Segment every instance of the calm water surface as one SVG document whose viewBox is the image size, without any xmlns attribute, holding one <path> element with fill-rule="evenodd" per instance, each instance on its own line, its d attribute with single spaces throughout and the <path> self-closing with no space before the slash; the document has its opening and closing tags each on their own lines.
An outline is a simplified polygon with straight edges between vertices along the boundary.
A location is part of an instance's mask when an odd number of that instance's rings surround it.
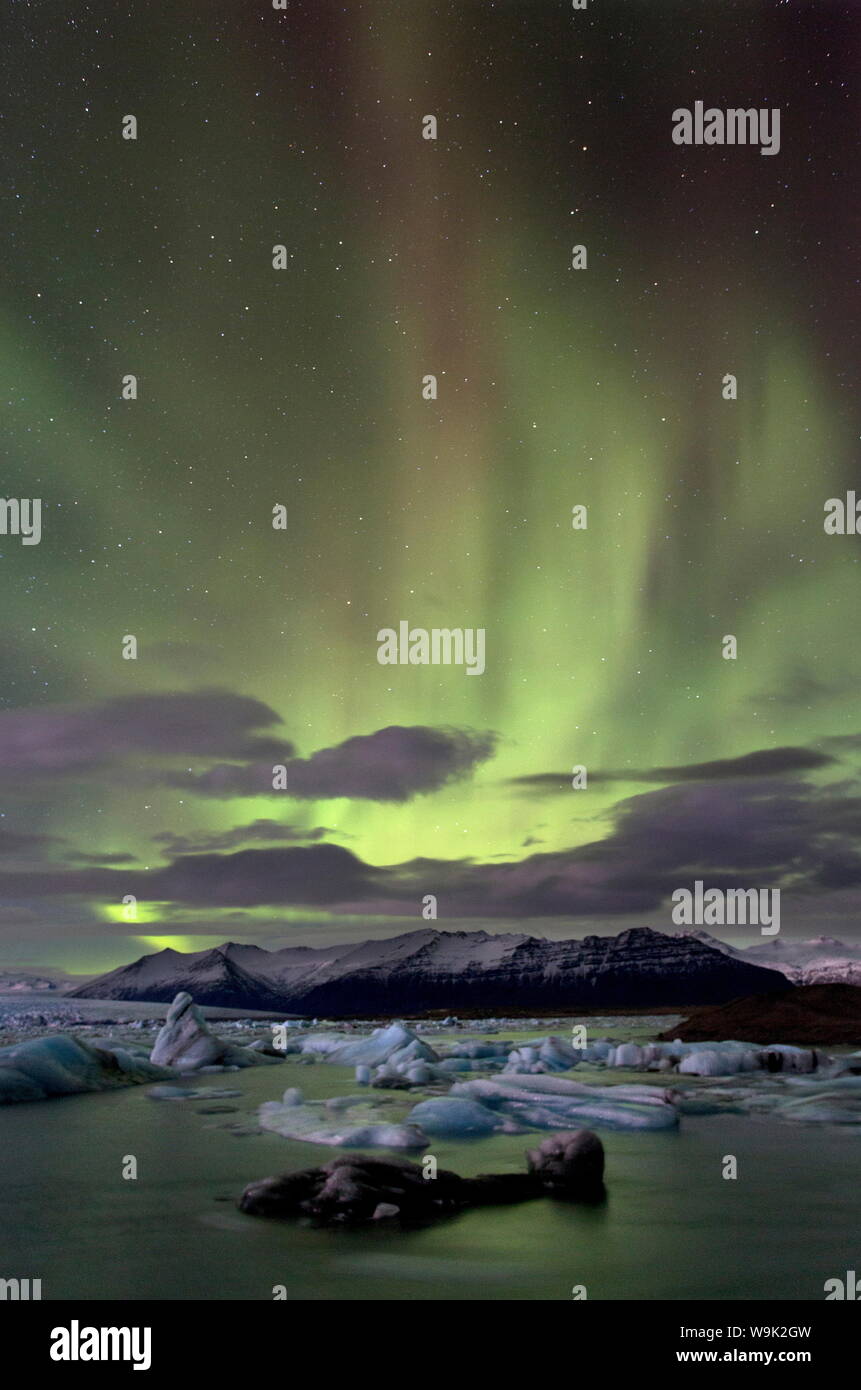
<svg viewBox="0 0 861 1390">
<path fill-rule="evenodd" d="M 415 1232 L 389 1228 L 327 1231 L 244 1216 L 232 1205 L 247 1182 L 258 1177 L 327 1161 L 336 1151 L 263 1134 L 238 1137 L 225 1126 L 254 1119 L 257 1105 L 298 1084 L 310 1099 L 356 1092 L 351 1069 L 289 1063 L 203 1079 L 196 1084 L 241 1090 L 241 1097 L 213 1103 L 237 1106 L 237 1114 L 202 1114 L 203 1102 L 153 1102 L 145 1088 L 4 1107 L 0 1114 L 0 1277 L 41 1278 L 44 1299 L 271 1299 L 273 1285 L 285 1285 L 289 1300 L 569 1300 L 573 1285 L 586 1284 L 589 1299 L 820 1299 L 825 1279 L 858 1267 L 861 1242 L 860 1134 L 851 1127 L 792 1126 L 744 1116 L 684 1117 L 679 1131 L 650 1134 L 602 1133 L 607 1152 L 607 1204 L 590 1209 L 543 1200 L 511 1208 L 479 1210 Z M 523 1169 L 523 1153 L 533 1136 L 498 1136 L 473 1142 L 435 1142 L 431 1148 L 441 1165 L 465 1174 Z M 738 1158 L 738 1181 L 721 1178 L 721 1158 L 730 1152 Z M 121 1179 L 124 1155 L 138 1158 L 138 1181 Z"/>
</svg>

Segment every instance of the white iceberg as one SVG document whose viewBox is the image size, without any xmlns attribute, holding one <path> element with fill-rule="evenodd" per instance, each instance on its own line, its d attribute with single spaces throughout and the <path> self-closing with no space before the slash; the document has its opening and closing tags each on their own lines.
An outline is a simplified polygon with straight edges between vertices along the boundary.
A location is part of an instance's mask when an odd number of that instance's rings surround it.
<svg viewBox="0 0 861 1390">
<path fill-rule="evenodd" d="M 729 1050 L 721 1048 L 709 1048 L 702 1050 L 692 1051 L 680 1061 L 678 1068 L 680 1074 L 704 1076 L 729 1076 L 745 1071 L 754 1071 L 758 1065 L 756 1054 L 752 1051 Z"/>
<path fill-rule="evenodd" d="M 165 1022 L 157 1036 L 149 1060 L 156 1065 L 172 1067 L 181 1072 L 220 1070 L 224 1068 L 242 1068 L 255 1065 L 278 1063 L 282 1057 L 225 1042 L 211 1032 L 200 1009 L 187 992 L 180 992 L 174 999 L 168 1011 Z"/>
<path fill-rule="evenodd" d="M 629 1042 L 617 1046 L 606 1058 L 606 1065 L 616 1067 L 642 1067 L 645 1063 L 643 1049 L 637 1044 Z"/>
<path fill-rule="evenodd" d="M 369 1037 L 346 1040 L 343 1035 L 327 1034 L 313 1034 L 300 1040 L 300 1050 L 304 1053 L 320 1053 L 328 1063 L 355 1067 L 359 1065 L 378 1066 L 389 1062 L 399 1069 L 417 1061 L 437 1062 L 437 1053 L 401 1022 L 396 1022 L 386 1027 L 375 1029 Z"/>
</svg>

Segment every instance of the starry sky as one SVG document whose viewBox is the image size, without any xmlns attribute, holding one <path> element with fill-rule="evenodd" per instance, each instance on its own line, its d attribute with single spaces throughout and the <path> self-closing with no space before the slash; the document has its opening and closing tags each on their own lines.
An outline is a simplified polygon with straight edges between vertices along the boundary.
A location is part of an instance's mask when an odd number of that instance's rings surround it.
<svg viewBox="0 0 861 1390">
<path fill-rule="evenodd" d="M 437 896 L 439 927 L 575 936 L 646 924 L 671 931 L 670 894 L 678 886 L 781 887 L 784 934 L 856 937 L 861 888 L 861 664 L 857 636 L 859 537 L 824 534 L 824 503 L 857 487 L 857 81 L 861 11 L 829 0 L 593 0 L 579 13 L 564 0 L 291 0 L 282 12 L 261 0 L 51 6 L 15 0 L 3 42 L 3 497 L 42 498 L 41 543 L 0 535 L 0 965 L 96 973 L 165 945 L 194 950 L 225 940 L 317 944 L 423 928 L 422 896 Z M 671 113 L 698 100 L 715 107 L 781 108 L 781 149 L 674 145 Z M 486 630 L 486 669 L 378 664 L 377 631 L 399 624 Z M 587 246 L 588 269 L 572 270 L 572 246 Z M 724 374 L 737 375 L 738 400 L 723 399 Z M 425 114 L 438 119 L 437 140 L 421 138 Z M 122 379 L 137 376 L 137 400 L 122 399 Z M 137 140 L 121 138 L 125 115 L 137 117 Z M 587 529 L 572 527 L 572 507 L 588 507 Z M 724 635 L 737 637 L 738 659 L 723 659 Z M 422 398 L 425 375 L 437 376 L 437 399 Z M 572 789 L 572 767 L 587 768 L 587 787 Z"/>
</svg>

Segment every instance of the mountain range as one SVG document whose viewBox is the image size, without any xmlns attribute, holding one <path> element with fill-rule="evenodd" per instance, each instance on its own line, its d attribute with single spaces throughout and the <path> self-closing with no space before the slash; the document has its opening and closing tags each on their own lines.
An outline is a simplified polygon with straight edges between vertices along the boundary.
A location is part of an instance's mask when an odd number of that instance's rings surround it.
<svg viewBox="0 0 861 1390">
<path fill-rule="evenodd" d="M 805 942 L 782 940 L 779 936 L 745 949 L 734 948 L 702 930 L 689 933 L 702 943 L 737 959 L 779 971 L 795 985 L 809 985 L 837 983 L 861 986 L 861 946 L 847 945 L 834 938 L 820 935 Z"/>
<path fill-rule="evenodd" d="M 23 973 L 4 971 L 0 971 L 0 993 L 25 993 L 49 991 L 57 990 L 56 982 L 46 977 Z"/>
<path fill-rule="evenodd" d="M 414 1014 L 439 1010 L 454 1012 L 682 1006 L 715 1003 L 786 987 L 787 976 L 692 935 L 673 935 L 636 927 L 614 936 L 588 936 L 580 940 L 547 940 L 526 935 L 418 930 L 393 938 L 319 948 L 289 947 L 274 951 L 233 943 L 193 954 L 168 949 L 144 957 L 73 990 L 70 997 L 166 1002 L 186 990 L 198 1003 L 320 1017 Z"/>
</svg>

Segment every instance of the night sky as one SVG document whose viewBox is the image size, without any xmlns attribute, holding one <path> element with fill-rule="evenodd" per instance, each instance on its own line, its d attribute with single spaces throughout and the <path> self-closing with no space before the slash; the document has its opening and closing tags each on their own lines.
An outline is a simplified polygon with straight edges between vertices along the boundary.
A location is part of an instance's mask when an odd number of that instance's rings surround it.
<svg viewBox="0 0 861 1390">
<path fill-rule="evenodd" d="M 47 5 L 16 0 L 4 28 L 0 141 L 3 166 L 3 498 L 42 498 L 41 543 L 0 535 L 0 966 L 102 971 L 164 944 L 193 950 L 225 940 L 318 944 L 422 928 L 422 896 L 438 896 L 438 927 L 579 935 L 645 924 L 672 931 L 670 894 L 678 886 L 781 887 L 784 935 L 856 937 L 861 891 L 861 741 L 858 536 L 825 534 L 824 504 L 861 485 L 857 461 L 858 5 L 767 0 L 593 0 L 579 13 L 565 0 L 290 0 L 284 12 L 261 0 Z M 486 669 L 378 664 L 377 632 L 399 624 L 486 630 Z M 781 148 L 674 145 L 672 112 L 705 106 L 781 109 Z M 738 400 L 723 399 L 724 374 L 738 376 Z M 588 270 L 570 268 L 577 244 L 588 247 Z M 588 788 L 571 789 L 573 766 L 588 768 Z M 140 899 L 137 921 L 123 918 L 125 894 Z M 422 139 L 424 115 L 437 116 L 438 139 Z M 437 375 L 438 399 L 422 399 L 425 375 Z M 286 789 L 272 790 L 272 765 L 286 766 Z M 137 140 L 121 138 L 125 115 L 137 116 Z M 121 398 L 127 373 L 137 376 L 138 399 Z M 724 635 L 738 638 L 737 660 L 722 657 Z M 588 529 L 571 526 L 576 505 L 588 507 Z M 273 269 L 273 246 L 286 246 L 287 269 Z M 137 637 L 137 660 L 123 659 L 125 636 Z"/>
</svg>

